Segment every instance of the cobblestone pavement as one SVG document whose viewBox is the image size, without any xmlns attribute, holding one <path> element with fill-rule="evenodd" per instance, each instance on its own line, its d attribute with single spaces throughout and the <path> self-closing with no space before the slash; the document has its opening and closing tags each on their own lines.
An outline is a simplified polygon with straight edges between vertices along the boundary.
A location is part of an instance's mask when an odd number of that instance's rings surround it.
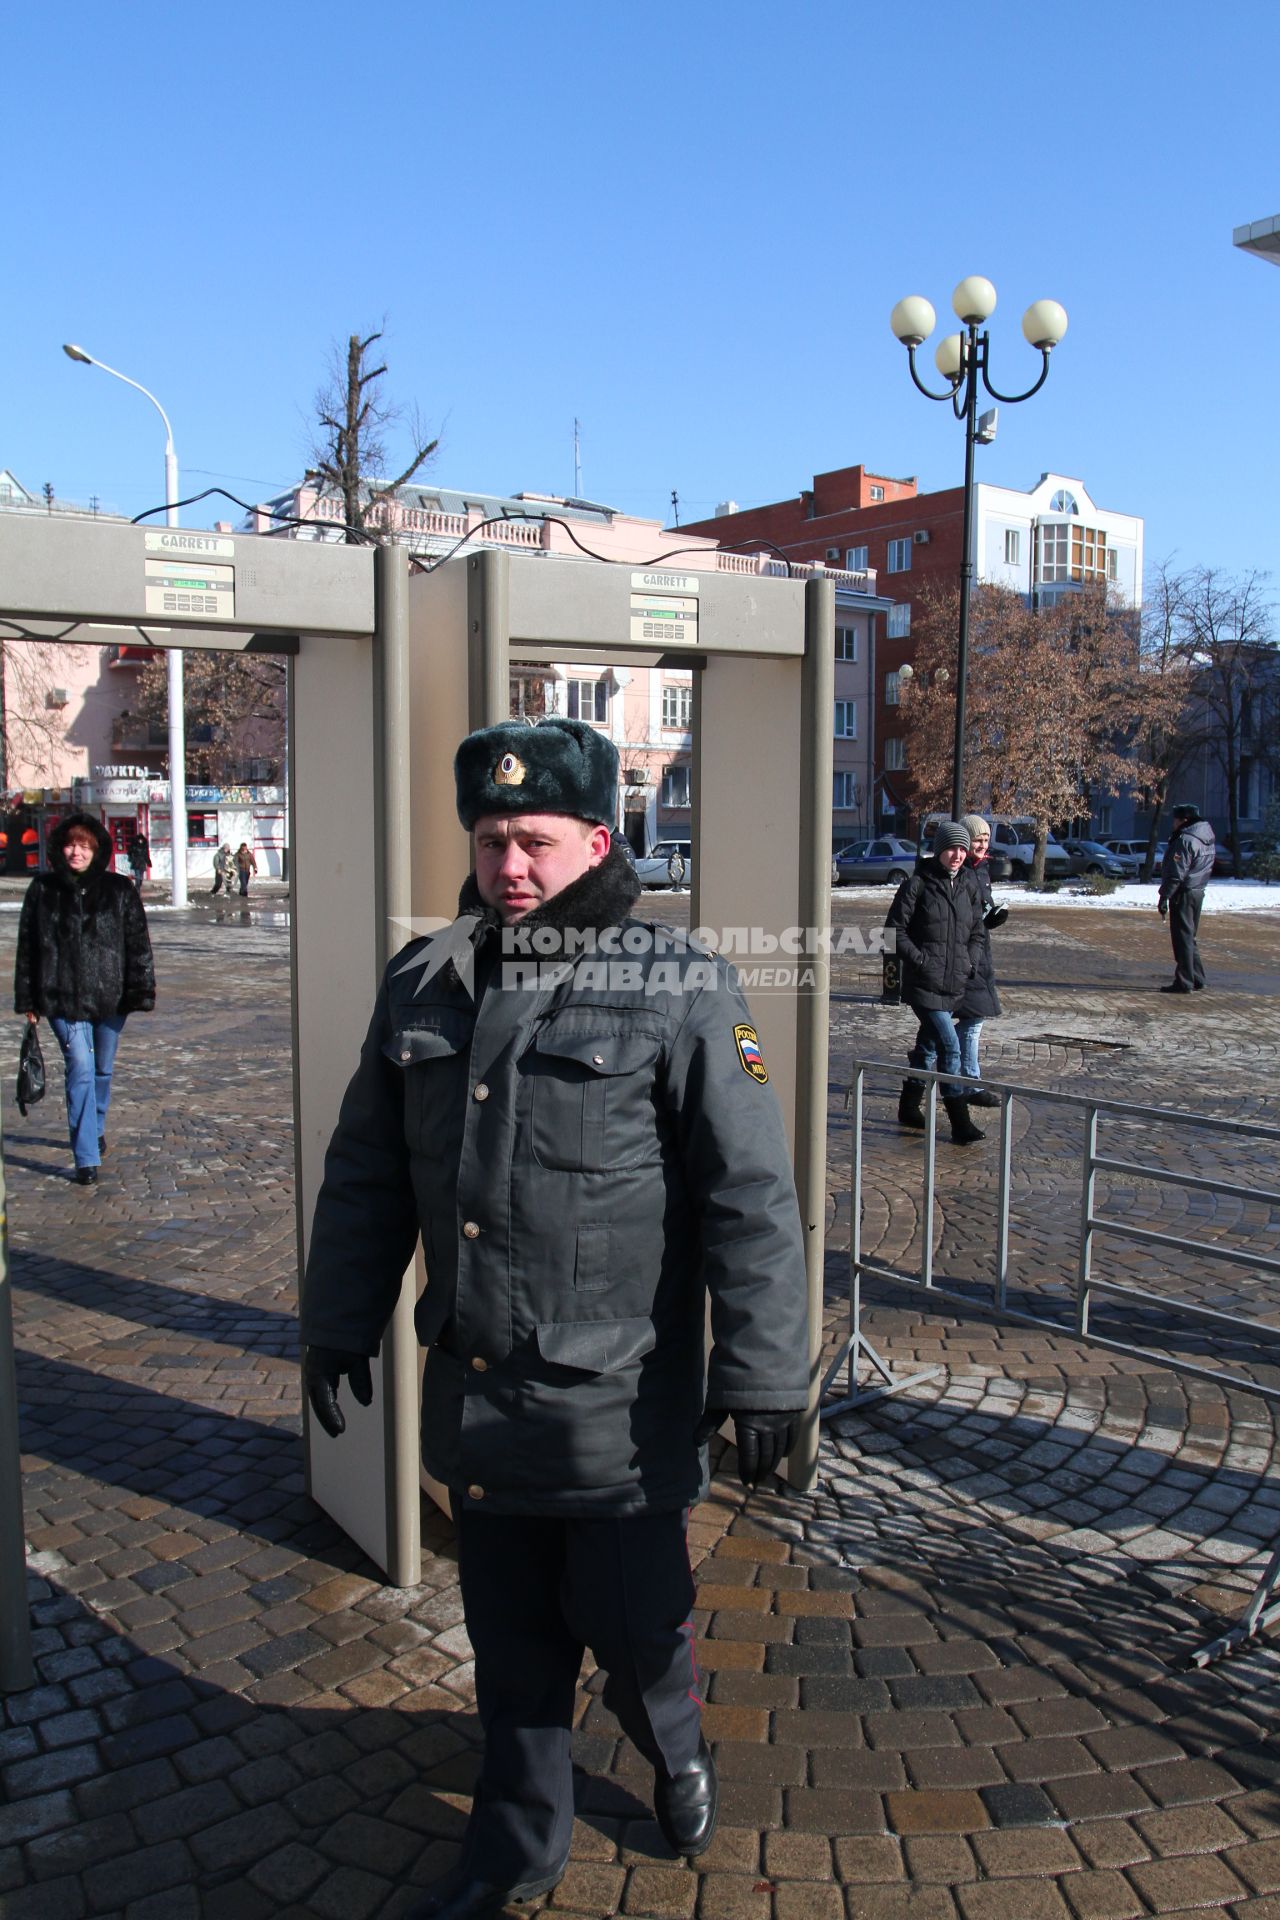
<svg viewBox="0 0 1280 1920">
<path fill-rule="evenodd" d="M 677 1920 L 1120 1920 L 1142 1915 L 1280 1920 L 1280 1755 L 1272 1740 L 1280 1662 L 1271 1642 L 1203 1672 L 1184 1659 L 1234 1609 L 1280 1523 L 1274 1424 L 1266 1402 L 1038 1329 L 1009 1327 L 872 1283 L 867 1328 L 896 1366 L 942 1364 L 947 1375 L 829 1424 L 813 1492 L 743 1495 L 724 1474 L 691 1521 L 711 1737 L 724 1783 L 720 1832 L 696 1873 L 669 1858 L 648 1815 L 648 1776 L 585 1677 L 576 1745 L 580 1792 L 572 1864 L 548 1912 Z M 297 1442 L 287 944 L 281 905 L 264 894 L 253 908 L 154 916 L 161 1006 L 125 1030 L 102 1186 L 73 1186 L 56 1092 L 24 1122 L 7 1102 L 5 1133 L 38 1687 L 0 1703 L 0 1910 L 7 1920 L 393 1920 L 454 1856 L 478 1752 L 471 1673 L 449 1528 L 430 1512 L 422 1587 L 393 1590 L 303 1494 Z M 1167 965 L 1161 930 L 1123 916 L 1026 908 L 999 949 L 1007 1016 L 986 1032 L 992 1076 L 1257 1119 L 1274 1118 L 1273 922 L 1206 922 L 1213 993 L 1171 1005 L 1151 994 Z M 1074 1259 L 1070 1127 L 1029 1106 L 1016 1141 L 1016 1283 L 1051 1306 Z M 839 969 L 833 1038 L 829 1335 L 845 1316 L 849 1138 L 843 1100 L 852 1058 L 900 1058 L 910 1016 L 876 1006 L 874 962 Z M 899 1139 L 884 1085 L 869 1101 L 866 1246 L 907 1262 L 919 1223 L 919 1143 Z M 989 1253 L 990 1144 L 966 1154 L 939 1145 L 938 1268 L 975 1285 Z M 1201 1194 L 1193 1208 L 1139 1182 L 1129 1191 L 1135 1219 L 1181 1213 L 1206 1240 L 1275 1245 L 1274 1215 Z M 1275 1317 L 1254 1276 L 1239 1268 L 1223 1296 Z M 8 963 L 17 900 L 0 892 L 0 946 Z M 1223 1349 L 1224 1365 L 1257 1368 L 1258 1340 Z M 882 918 L 888 896 L 838 909 Z"/>
</svg>

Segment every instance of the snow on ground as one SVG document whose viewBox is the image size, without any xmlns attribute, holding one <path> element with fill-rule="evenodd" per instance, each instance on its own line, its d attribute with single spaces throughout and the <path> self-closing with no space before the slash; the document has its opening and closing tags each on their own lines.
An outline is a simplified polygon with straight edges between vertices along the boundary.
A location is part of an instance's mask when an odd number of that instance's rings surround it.
<svg viewBox="0 0 1280 1920">
<path fill-rule="evenodd" d="M 1103 910 L 1140 909 L 1152 913 L 1156 908 L 1159 888 L 1156 883 L 1121 882 L 1111 894 L 1092 894 L 1078 881 L 1067 880 L 1054 892 L 1041 892 L 1022 884 L 993 884 L 993 895 L 998 902 L 1056 908 Z M 1206 890 L 1203 912 L 1207 914 L 1227 912 L 1280 912 L 1280 885 L 1248 880 L 1211 880 Z M 888 886 L 833 889 L 833 899 L 892 897 Z"/>
</svg>

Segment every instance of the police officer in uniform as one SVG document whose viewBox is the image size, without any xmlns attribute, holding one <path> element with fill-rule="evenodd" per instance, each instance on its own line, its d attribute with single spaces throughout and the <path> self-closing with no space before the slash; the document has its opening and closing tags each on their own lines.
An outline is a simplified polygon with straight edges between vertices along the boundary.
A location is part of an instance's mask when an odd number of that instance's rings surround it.
<svg viewBox="0 0 1280 1920">
<path fill-rule="evenodd" d="M 313 1414 L 331 1435 L 343 1432 L 342 1392 L 370 1403 L 370 1366 L 421 1233 L 429 1278 L 414 1319 L 426 1355 L 422 1438 L 425 1467 L 450 1489 L 485 1752 L 459 1865 L 413 1911 L 413 1920 L 483 1920 L 555 1886 L 567 1864 L 573 1817 L 570 1726 L 584 1647 L 607 1673 L 604 1699 L 654 1771 L 654 1812 L 672 1851 L 693 1858 L 709 1845 L 716 1818 L 716 1768 L 700 1728 L 685 1531 L 688 1509 L 706 1492 L 708 1434 L 732 1419 L 742 1481 L 751 1486 L 780 1465 L 808 1391 L 804 1245 L 784 1133 L 755 1030 L 731 968 L 684 936 L 630 918 L 639 882 L 610 842 L 619 773 L 614 745 L 587 723 L 554 719 L 486 728 L 464 739 L 454 762 L 459 818 L 474 833 L 475 866 L 450 929 L 414 943 L 390 963 L 327 1156 L 301 1301 L 304 1377 Z"/>
</svg>

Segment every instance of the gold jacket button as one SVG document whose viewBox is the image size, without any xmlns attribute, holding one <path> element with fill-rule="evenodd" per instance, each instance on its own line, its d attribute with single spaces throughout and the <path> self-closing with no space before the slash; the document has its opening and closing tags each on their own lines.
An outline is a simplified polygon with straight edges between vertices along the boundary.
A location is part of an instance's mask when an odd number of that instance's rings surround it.
<svg viewBox="0 0 1280 1920">
<path fill-rule="evenodd" d="M 470 1484 L 467 1489 L 468 1497 L 477 1501 L 482 1500 L 485 1496 L 485 1491 L 483 1487 L 478 1484 Z"/>
<path fill-rule="evenodd" d="M 478 1224 L 472 1221 L 468 1221 L 463 1224 L 463 1236 L 470 1240 L 474 1240 L 479 1237 L 481 1230 Z"/>
<path fill-rule="evenodd" d="M 481 1373 L 488 1370 L 488 1362 L 481 1356 L 474 1356 L 470 1363 L 473 1370 Z"/>
<path fill-rule="evenodd" d="M 484 1102 L 489 1096 L 489 1089 L 485 1083 L 478 1083 L 473 1092 L 473 1097 L 476 1102 Z"/>
</svg>

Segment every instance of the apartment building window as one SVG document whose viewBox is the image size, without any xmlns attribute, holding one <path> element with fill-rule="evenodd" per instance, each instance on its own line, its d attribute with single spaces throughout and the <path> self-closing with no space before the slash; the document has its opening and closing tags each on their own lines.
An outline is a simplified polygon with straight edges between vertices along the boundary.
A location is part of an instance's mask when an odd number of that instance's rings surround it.
<svg viewBox="0 0 1280 1920">
<path fill-rule="evenodd" d="M 1116 582 L 1118 578 L 1118 550 L 1113 546 L 1108 546 L 1106 556 L 1106 577 L 1109 582 Z"/>
<path fill-rule="evenodd" d="M 837 661 L 856 663 L 858 657 L 856 629 L 849 627 L 837 627 L 835 633 L 835 657 Z"/>
<path fill-rule="evenodd" d="M 877 485 L 871 485 L 869 488 L 869 497 L 870 501 L 875 502 L 883 501 L 885 496 L 883 486 Z"/>
<path fill-rule="evenodd" d="M 609 696 L 607 682 L 603 679 L 587 680 L 572 679 L 568 681 L 568 717 L 602 724 L 608 720 Z"/>
<path fill-rule="evenodd" d="M 1006 564 L 1017 566 L 1021 564 L 1021 532 L 1017 529 L 1006 529 L 1004 535 L 1004 559 Z"/>
<path fill-rule="evenodd" d="M 886 570 L 891 573 L 903 572 L 911 570 L 912 542 L 909 537 L 888 541 L 887 548 Z"/>
<path fill-rule="evenodd" d="M 867 570 L 868 564 L 868 548 L 865 544 L 847 549 L 845 559 L 846 569 L 853 572 L 859 572 Z"/>
<path fill-rule="evenodd" d="M 886 634 L 888 638 L 901 638 L 909 636 L 911 629 L 911 603 L 896 603 L 888 612 L 886 626 Z"/>
<path fill-rule="evenodd" d="M 664 729 L 688 731 L 692 723 L 692 689 L 691 685 L 667 684 L 662 687 L 662 725 Z"/>
<path fill-rule="evenodd" d="M 858 802 L 858 791 L 856 777 L 850 772 L 838 771 L 833 774 L 833 811 L 848 810 L 855 808 Z"/>
<path fill-rule="evenodd" d="M 1040 531 L 1040 564 L 1039 577 L 1042 582 L 1101 582 L 1110 577 L 1107 538 L 1104 531 L 1064 521 L 1042 524 Z"/>
<path fill-rule="evenodd" d="M 834 704 L 835 712 L 835 738 L 857 740 L 857 702 L 853 700 L 836 700 Z"/>
<path fill-rule="evenodd" d="M 884 763 L 886 771 L 900 771 L 906 768 L 906 742 L 900 738 L 887 738 L 885 742 L 885 756 Z"/>
<path fill-rule="evenodd" d="M 886 672 L 884 684 L 884 701 L 886 706 L 897 706 L 900 702 L 900 677 L 897 671 Z"/>
<path fill-rule="evenodd" d="M 680 809 L 691 807 L 690 768 L 688 764 L 667 766 L 663 772 L 661 786 L 661 803 L 665 808 Z"/>
</svg>

